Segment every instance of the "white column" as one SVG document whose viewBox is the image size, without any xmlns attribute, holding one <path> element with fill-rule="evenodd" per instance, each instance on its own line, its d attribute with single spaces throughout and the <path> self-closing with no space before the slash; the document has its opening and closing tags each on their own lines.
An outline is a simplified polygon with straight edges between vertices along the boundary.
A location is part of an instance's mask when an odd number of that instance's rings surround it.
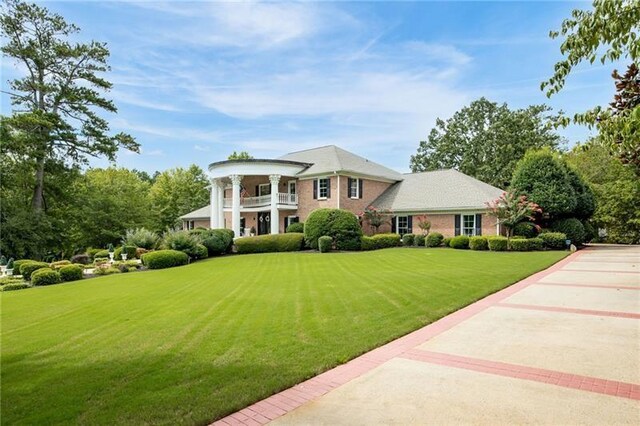
<svg viewBox="0 0 640 426">
<path fill-rule="evenodd" d="M 270 175 L 269 178 L 271 185 L 271 211 L 270 216 L 271 230 L 271 234 L 279 234 L 279 213 L 278 208 L 279 186 L 280 175 Z"/>
<path fill-rule="evenodd" d="M 218 187 L 217 182 L 212 178 L 210 181 L 210 228 L 213 229 L 218 228 L 218 218 L 217 211 L 218 195 L 217 197 Z"/>
<path fill-rule="evenodd" d="M 230 176 L 232 183 L 232 230 L 234 231 L 235 237 L 240 237 L 240 187 L 242 176 L 240 175 L 232 175 Z"/>
<path fill-rule="evenodd" d="M 218 193 L 217 191 L 218 200 L 217 205 L 218 227 L 221 228 L 225 228 L 224 204 L 225 189 L 225 185 L 222 180 L 218 180 L 216 183 L 218 187 Z"/>
</svg>

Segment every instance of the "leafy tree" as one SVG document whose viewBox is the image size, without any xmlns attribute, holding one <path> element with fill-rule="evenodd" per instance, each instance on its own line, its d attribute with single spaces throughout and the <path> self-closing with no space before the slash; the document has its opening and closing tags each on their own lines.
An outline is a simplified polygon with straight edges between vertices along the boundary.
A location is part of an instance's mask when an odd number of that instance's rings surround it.
<svg viewBox="0 0 640 426">
<path fill-rule="evenodd" d="M 247 151 L 243 151 L 239 152 L 234 151 L 233 153 L 228 156 L 228 160 L 238 160 L 249 159 L 253 159 L 254 157 L 250 155 Z"/>
<path fill-rule="evenodd" d="M 151 205 L 148 194 L 150 185 L 139 178 L 137 174 L 127 169 L 111 167 L 106 169 L 91 169 L 87 171 L 82 179 L 75 185 L 75 192 L 81 203 L 76 207 L 78 211 L 77 218 L 74 222 L 79 246 L 86 247 L 90 246 L 103 248 L 110 244 L 118 244 L 126 230 L 146 226 L 151 222 Z"/>
<path fill-rule="evenodd" d="M 361 220 L 369 224 L 373 231 L 373 234 L 377 234 L 380 227 L 390 221 L 390 212 L 386 210 L 381 211 L 377 209 L 372 206 L 368 206 L 360 215 Z"/>
<path fill-rule="evenodd" d="M 553 219 L 572 216 L 578 206 L 577 195 L 568 175 L 566 166 L 558 154 L 554 153 L 548 149 L 536 151 L 529 151 L 517 165 L 512 177 L 511 188 L 516 194 L 525 195 L 533 202 L 541 207 L 547 219 Z"/>
<path fill-rule="evenodd" d="M 551 31 L 551 38 L 564 37 L 560 49 L 565 58 L 555 65 L 553 77 L 541 84 L 541 88 L 550 96 L 562 90 L 568 76 L 575 67 L 584 61 L 594 62 L 598 60 L 603 64 L 627 59 L 632 63 L 626 75 L 622 77 L 615 70 L 613 76 L 617 80 L 616 87 L 618 91 L 612 109 L 606 110 L 599 106 L 587 112 L 576 114 L 573 118 L 573 122 L 598 127 L 602 142 L 624 161 L 634 164 L 636 173 L 640 173 L 640 105 L 636 91 L 640 86 L 637 75 L 637 66 L 640 60 L 640 2 L 636 0 L 593 0 L 593 10 L 573 10 L 571 18 L 564 20 L 559 31 Z M 618 104 L 619 97 L 624 97 L 635 92 L 634 101 Z M 566 125 L 572 121 L 564 116 L 560 123 Z M 625 90 L 632 86 L 637 88 L 630 92 Z"/>
<path fill-rule="evenodd" d="M 86 162 L 87 157 L 104 155 L 113 160 L 120 146 L 138 152 L 138 145 L 131 136 L 121 133 L 110 137 L 108 122 L 97 114 L 100 110 L 113 113 L 117 111 L 113 102 L 103 97 L 101 93 L 110 89 L 112 85 L 101 76 L 110 69 L 107 63 L 109 52 L 105 44 L 93 41 L 89 43 L 77 43 L 68 41 L 79 32 L 79 28 L 66 22 L 63 17 L 35 4 L 25 3 L 18 0 L 5 0 L 0 15 L 0 32 L 5 42 L 0 49 L 5 56 L 14 58 L 27 75 L 9 82 L 9 93 L 14 109 L 13 115 L 3 121 L 3 137 L 13 133 L 20 135 L 12 139 L 21 143 L 34 166 L 34 178 L 31 205 L 34 212 L 44 211 L 45 205 L 45 178 L 47 161 L 62 159 L 75 164 Z"/>
<path fill-rule="evenodd" d="M 416 154 L 411 157 L 410 164 L 413 172 L 432 170 L 443 168 L 453 168 L 487 183 L 504 188 L 508 186 L 516 163 L 530 149 L 538 149 L 544 147 L 557 148 L 561 142 L 560 136 L 553 132 L 550 125 L 549 108 L 543 105 L 536 105 L 523 109 L 512 110 L 505 104 L 499 105 L 482 97 L 456 113 L 449 120 L 438 119 L 427 140 L 421 141 Z"/>
<path fill-rule="evenodd" d="M 154 229 L 160 231 L 178 226 L 178 217 L 205 205 L 209 202 L 208 180 L 203 170 L 195 165 L 191 165 L 188 169 L 180 168 L 171 169 L 161 173 L 157 176 L 150 190 L 150 195 L 152 207 L 155 216 L 154 221 Z"/>
<path fill-rule="evenodd" d="M 628 243 L 636 244 L 640 243 L 640 181 L 634 173 L 632 167 L 622 164 L 610 153 L 609 148 L 598 139 L 594 139 L 585 144 L 574 148 L 567 156 L 567 160 L 576 170 L 581 177 L 589 183 L 595 193 L 596 203 L 596 208 L 591 221 L 596 227 L 606 230 L 608 241 L 615 243 Z"/>
<path fill-rule="evenodd" d="M 513 191 L 509 191 L 504 193 L 496 200 L 488 204 L 489 209 L 488 213 L 496 218 L 502 226 L 504 226 L 507 232 L 507 245 L 509 248 L 509 241 L 514 229 L 519 223 L 527 221 L 533 221 L 536 215 L 542 214 L 542 209 L 535 203 L 528 200 L 526 195 L 519 195 Z"/>
</svg>

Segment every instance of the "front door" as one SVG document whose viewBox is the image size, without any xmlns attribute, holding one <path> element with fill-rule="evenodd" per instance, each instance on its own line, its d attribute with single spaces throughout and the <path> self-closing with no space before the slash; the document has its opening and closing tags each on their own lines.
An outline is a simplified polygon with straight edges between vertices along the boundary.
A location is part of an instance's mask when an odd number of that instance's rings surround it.
<svg viewBox="0 0 640 426">
<path fill-rule="evenodd" d="M 258 228 L 257 226 L 258 235 L 265 235 L 270 233 L 270 212 L 259 212 L 258 215 Z"/>
</svg>

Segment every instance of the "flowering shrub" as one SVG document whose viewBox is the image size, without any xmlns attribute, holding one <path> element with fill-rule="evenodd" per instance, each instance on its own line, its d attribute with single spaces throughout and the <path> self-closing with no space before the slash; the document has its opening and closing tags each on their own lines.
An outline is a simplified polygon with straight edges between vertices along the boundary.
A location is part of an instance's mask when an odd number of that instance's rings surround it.
<svg viewBox="0 0 640 426">
<path fill-rule="evenodd" d="M 368 223 L 373 230 L 375 235 L 378 231 L 379 227 L 389 222 L 389 212 L 385 210 L 383 211 L 378 210 L 372 206 L 368 206 L 364 211 L 359 214 L 360 219 L 364 222 Z"/>
<path fill-rule="evenodd" d="M 521 222 L 526 221 L 534 221 L 536 214 L 542 214 L 542 209 L 535 203 L 529 201 L 525 195 L 518 196 L 514 191 L 505 192 L 495 201 L 487 204 L 489 208 L 489 214 L 497 218 L 498 222 L 506 228 L 507 232 L 507 244 L 509 247 L 509 240 L 513 233 L 514 228 Z"/>
</svg>

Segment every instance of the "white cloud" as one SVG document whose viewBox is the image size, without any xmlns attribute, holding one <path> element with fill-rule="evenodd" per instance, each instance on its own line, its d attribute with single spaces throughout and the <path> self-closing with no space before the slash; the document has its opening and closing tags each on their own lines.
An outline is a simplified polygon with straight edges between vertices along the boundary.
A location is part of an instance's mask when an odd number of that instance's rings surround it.
<svg viewBox="0 0 640 426">
<path fill-rule="evenodd" d="M 197 151 L 206 152 L 210 151 L 210 149 L 209 147 L 196 144 L 195 146 L 194 144 L 194 150 Z"/>
</svg>

